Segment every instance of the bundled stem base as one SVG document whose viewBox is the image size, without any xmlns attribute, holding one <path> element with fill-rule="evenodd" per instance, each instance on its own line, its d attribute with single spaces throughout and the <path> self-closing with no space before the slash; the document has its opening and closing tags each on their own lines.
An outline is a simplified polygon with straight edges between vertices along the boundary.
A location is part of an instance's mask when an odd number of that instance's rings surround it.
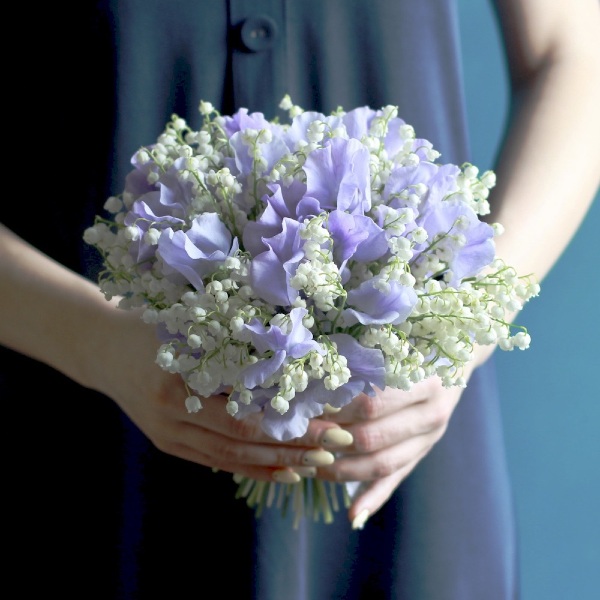
<svg viewBox="0 0 600 600">
<path fill-rule="evenodd" d="M 294 529 L 298 528 L 302 517 L 312 518 L 316 522 L 322 519 L 327 524 L 333 522 L 335 512 L 339 511 L 340 507 L 348 508 L 352 501 L 345 485 L 334 482 L 326 482 L 321 480 L 303 478 L 299 483 L 291 484 L 274 482 L 260 481 L 241 476 L 235 475 L 234 480 L 238 485 L 236 498 L 245 498 L 247 505 L 255 510 L 257 519 L 261 516 L 265 508 L 275 507 L 281 510 L 283 517 L 291 510 L 294 515 Z"/>
</svg>

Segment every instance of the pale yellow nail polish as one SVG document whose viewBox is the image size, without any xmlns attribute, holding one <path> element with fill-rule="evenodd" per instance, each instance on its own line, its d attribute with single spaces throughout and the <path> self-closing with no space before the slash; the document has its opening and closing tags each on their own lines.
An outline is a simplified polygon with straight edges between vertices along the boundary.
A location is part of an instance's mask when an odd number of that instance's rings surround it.
<svg viewBox="0 0 600 600">
<path fill-rule="evenodd" d="M 324 450 L 309 450 L 304 453 L 303 457 L 303 461 L 304 465 L 311 466 L 324 466 L 332 464 L 334 462 L 335 458 L 333 454 Z"/>
<path fill-rule="evenodd" d="M 324 406 L 324 413 L 328 413 L 333 414 L 338 412 L 341 411 L 341 408 L 337 408 L 330 405 L 331 404 L 326 403 Z"/>
<path fill-rule="evenodd" d="M 353 441 L 353 437 L 351 433 L 347 431 L 340 428 L 329 428 L 325 433 L 321 441 L 322 445 L 326 447 L 335 447 L 346 446 L 350 445 Z"/>
<path fill-rule="evenodd" d="M 361 530 L 364 528 L 365 524 L 368 519 L 370 515 L 368 509 L 364 509 L 352 520 L 352 529 L 357 530 Z"/>
<path fill-rule="evenodd" d="M 316 467 L 312 466 L 296 466 L 292 469 L 302 477 L 308 478 L 312 478 L 316 477 L 317 471 Z"/>
<path fill-rule="evenodd" d="M 286 469 L 282 469 L 273 472 L 272 475 L 273 480 L 279 483 L 293 484 L 301 482 L 301 478 L 299 474 L 293 471 Z"/>
</svg>

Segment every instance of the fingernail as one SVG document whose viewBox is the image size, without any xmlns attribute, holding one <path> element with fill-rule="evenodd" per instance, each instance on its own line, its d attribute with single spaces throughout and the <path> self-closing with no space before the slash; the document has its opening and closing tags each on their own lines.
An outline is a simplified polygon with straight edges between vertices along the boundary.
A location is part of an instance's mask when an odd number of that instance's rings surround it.
<svg viewBox="0 0 600 600">
<path fill-rule="evenodd" d="M 335 458 L 333 454 L 324 450 L 309 450 L 304 453 L 302 461 L 303 461 L 304 465 L 313 466 L 324 466 L 332 464 L 334 462 Z"/>
<path fill-rule="evenodd" d="M 346 446 L 350 445 L 353 441 L 353 437 L 351 433 L 347 431 L 340 428 L 329 428 L 325 433 L 321 441 L 321 444 L 326 447 L 333 447 Z"/>
<path fill-rule="evenodd" d="M 297 466 L 292 469 L 302 477 L 311 478 L 316 477 L 317 471 L 316 467 L 312 466 Z"/>
<path fill-rule="evenodd" d="M 365 524 L 369 517 L 369 509 L 364 509 L 352 520 L 352 529 L 357 530 L 362 530 Z"/>
<path fill-rule="evenodd" d="M 324 412 L 327 413 L 336 413 L 342 410 L 340 409 L 342 408 L 337 408 L 330 405 L 331 404 L 326 403 L 324 406 Z"/>
<path fill-rule="evenodd" d="M 273 480 L 280 483 L 287 483 L 291 484 L 300 482 L 301 478 L 299 474 L 291 470 L 286 469 L 282 469 L 273 472 L 272 475 Z"/>
</svg>

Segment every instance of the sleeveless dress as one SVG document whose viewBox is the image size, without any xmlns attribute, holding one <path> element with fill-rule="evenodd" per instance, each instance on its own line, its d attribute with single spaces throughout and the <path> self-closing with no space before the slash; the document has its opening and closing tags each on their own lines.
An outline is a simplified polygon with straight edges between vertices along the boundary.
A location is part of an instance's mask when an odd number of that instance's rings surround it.
<svg viewBox="0 0 600 600">
<path fill-rule="evenodd" d="M 297 531 L 275 510 L 258 518 L 235 494 L 232 477 L 160 453 L 108 399 L 74 384 L 55 371 L 1 348 L 0 390 L 19 439 L 30 449 L 9 470 L 11 518 L 19 533 L 9 539 L 15 564 L 27 564 L 32 576 L 18 582 L 25 593 L 57 592 L 62 598 L 147 599 L 236 598 L 240 600 L 502 600 L 518 598 L 517 556 L 512 499 L 505 459 L 493 360 L 475 371 L 443 438 L 361 531 L 352 531 L 343 511 L 330 526 L 305 520 Z M 243 106 L 273 118 L 285 93 L 305 109 L 326 112 L 342 107 L 399 105 L 399 114 L 442 153 L 441 161 L 459 163 L 469 159 L 465 119 L 456 5 L 452 0 L 105 0 L 68 8 L 45 7 L 28 18 L 27 7 L 21 9 L 25 35 L 37 51 L 29 70 L 9 66 L 15 92 L 14 142 L 19 150 L 17 179 L 28 193 L 5 203 L 0 219 L 47 254 L 94 279 L 100 260 L 81 238 L 109 194 L 121 191 L 131 155 L 143 144 L 154 142 L 173 112 L 199 126 L 198 102 L 203 98 L 228 115 Z"/>
</svg>

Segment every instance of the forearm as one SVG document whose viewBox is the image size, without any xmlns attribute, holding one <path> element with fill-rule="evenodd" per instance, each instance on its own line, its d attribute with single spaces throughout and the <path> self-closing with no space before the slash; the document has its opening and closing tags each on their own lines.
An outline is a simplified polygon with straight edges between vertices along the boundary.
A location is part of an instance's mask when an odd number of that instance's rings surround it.
<svg viewBox="0 0 600 600">
<path fill-rule="evenodd" d="M 558 12 L 553 17 L 557 23 L 547 35 L 519 42 L 520 32 L 511 29 L 511 23 L 505 23 L 514 55 L 511 69 L 514 92 L 513 110 L 496 169 L 497 185 L 490 196 L 491 210 L 490 220 L 500 222 L 505 228 L 505 233 L 497 239 L 497 253 L 522 274 L 533 273 L 540 282 L 559 258 L 580 225 L 597 192 L 600 181 L 600 110 L 600 11 L 589 8 L 587 13 L 580 8 L 576 16 L 564 16 Z M 540 15 L 531 8 L 535 3 L 518 6 L 523 12 L 520 27 L 527 27 L 527 20 L 540 19 Z"/>
<path fill-rule="evenodd" d="M 580 225 L 598 189 L 600 166 L 598 139 L 600 130 L 600 73 L 587 79 L 585 70 L 559 64 L 547 69 L 522 94 L 521 102 L 510 129 L 496 169 L 497 185 L 491 197 L 492 220 L 500 222 L 505 228 L 505 233 L 497 239 L 498 254 L 522 274 L 534 273 L 540 282 L 559 258 Z M 579 99 L 572 103 L 572 93 Z"/>
<path fill-rule="evenodd" d="M 19 238 L 4 226 L 0 224 L 0 323 L 0 344 L 52 366 L 85 386 L 90 384 L 88 369 L 90 359 L 97 351 L 96 345 L 100 340 L 94 333 L 106 311 L 117 311 L 113 303 L 108 303 L 97 286 L 83 277 L 63 267 Z"/>
<path fill-rule="evenodd" d="M 577 5 L 551 4 L 538 0 L 522 3 L 518 0 L 497 0 L 508 52 L 512 97 L 510 117 L 496 166 L 497 184 L 490 196 L 491 214 L 485 219 L 503 224 L 505 232 L 496 239 L 497 254 L 522 275 L 534 274 L 540 283 L 562 254 L 583 220 L 597 192 L 600 181 L 600 112 L 597 108 L 600 104 L 600 12 L 594 1 L 583 0 Z M 493 351 L 493 345 L 476 348 L 476 365 L 483 363 Z M 505 319 L 519 322 L 518 314 L 511 313 Z"/>
</svg>

